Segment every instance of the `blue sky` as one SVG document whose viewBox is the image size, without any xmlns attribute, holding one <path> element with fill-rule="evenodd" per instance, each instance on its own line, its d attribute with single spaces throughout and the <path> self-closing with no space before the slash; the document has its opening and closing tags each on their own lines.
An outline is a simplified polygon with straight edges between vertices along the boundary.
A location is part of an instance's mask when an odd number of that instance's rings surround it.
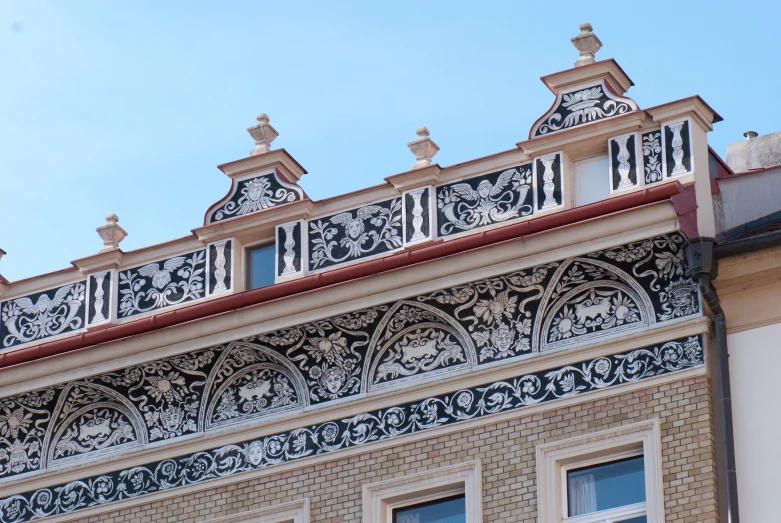
<svg viewBox="0 0 781 523">
<path fill-rule="evenodd" d="M 643 108 L 698 93 L 725 118 L 709 137 L 719 155 L 748 128 L 763 134 L 781 129 L 779 114 L 778 22 L 781 12 L 778 2 L 505 2 L 190 2 L 92 2 L 0 1 L 0 247 L 9 253 L 0 261 L 0 272 L 11 281 L 68 267 L 71 260 L 96 253 L 102 244 L 94 229 L 113 211 L 129 234 L 122 247 L 129 250 L 186 235 L 201 223 L 206 208 L 225 194 L 230 182 L 215 166 L 247 156 L 253 144 L 246 130 L 258 112 L 267 112 L 280 135 L 273 146 L 286 148 L 309 172 L 300 183 L 315 200 L 380 183 L 384 177 L 407 170 L 415 160 L 405 145 L 424 124 L 441 148 L 436 160 L 444 166 L 507 149 L 527 137 L 530 125 L 549 107 L 553 97 L 538 77 L 570 67 L 578 55 L 569 40 L 587 19 L 604 45 L 597 58 L 615 58 L 636 84 L 628 93 Z"/>
</svg>

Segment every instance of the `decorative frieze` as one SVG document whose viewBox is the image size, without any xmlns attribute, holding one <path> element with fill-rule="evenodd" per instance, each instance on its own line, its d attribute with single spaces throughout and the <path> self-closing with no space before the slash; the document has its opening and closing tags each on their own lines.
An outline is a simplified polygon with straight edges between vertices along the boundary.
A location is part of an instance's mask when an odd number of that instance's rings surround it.
<svg viewBox="0 0 781 523">
<path fill-rule="evenodd" d="M 609 140 L 609 157 L 611 193 L 633 188 L 640 185 L 641 181 L 638 177 L 637 162 L 638 164 L 637 143 L 637 133 L 630 133 Z"/>
<path fill-rule="evenodd" d="M 686 174 L 692 172 L 691 143 L 690 125 L 689 120 L 683 120 L 666 124 L 662 126 L 664 155 L 664 171 L 667 177 L 671 177 Z"/>
<path fill-rule="evenodd" d="M 519 218 L 529 216 L 533 213 L 532 164 L 524 164 L 517 167 L 475 177 L 456 183 L 436 187 L 437 201 L 437 235 L 446 236 L 478 228 L 510 221 Z"/>
<path fill-rule="evenodd" d="M 207 272 L 208 288 L 209 295 L 223 293 L 232 290 L 233 276 L 233 239 L 224 239 L 215 242 L 208 245 L 207 249 L 208 255 L 208 268 Z"/>
<path fill-rule="evenodd" d="M 112 284 L 114 279 L 112 270 L 106 270 L 90 274 L 88 278 L 88 295 L 89 305 L 87 313 L 89 326 L 101 324 L 112 320 L 111 314 L 112 306 Z"/>
<path fill-rule="evenodd" d="M 553 107 L 533 125 L 530 135 L 531 138 L 542 136 L 558 131 L 569 129 L 608 118 L 635 111 L 637 107 L 633 100 L 614 94 L 606 85 L 603 80 L 595 84 L 573 88 L 559 92 Z"/>
<path fill-rule="evenodd" d="M 119 319 L 126 318 L 203 298 L 206 292 L 205 280 L 206 262 L 206 248 L 193 252 L 146 264 L 142 266 L 120 270 L 118 274 L 118 294 L 117 315 Z"/>
<path fill-rule="evenodd" d="M 306 230 L 306 223 L 302 220 L 298 220 L 276 226 L 276 277 L 277 281 L 303 274 L 304 271 L 306 243 L 302 236 Z"/>
<path fill-rule="evenodd" d="M 536 184 L 536 209 L 540 211 L 544 211 L 558 208 L 563 206 L 562 165 L 562 153 L 558 152 L 549 154 L 534 159 L 534 176 Z"/>
<path fill-rule="evenodd" d="M 400 197 L 363 206 L 357 209 L 346 211 L 330 216 L 308 221 L 308 266 L 310 271 L 326 268 L 388 252 L 402 247 L 402 203 Z"/>
<path fill-rule="evenodd" d="M 697 287 L 689 275 L 682 248 L 683 236 L 672 234 L 517 271 L 262 334 L 216 346 L 81 379 L 75 384 L 60 385 L 0 399 L 0 478 L 37 469 L 70 456 L 112 452 L 140 442 L 176 438 L 311 405 L 322 404 L 380 390 L 401 389 L 417 382 L 442 378 L 486 364 L 618 336 L 627 336 L 667 321 L 701 314 Z M 56 434 L 71 434 L 59 447 L 73 449 L 61 454 L 51 448 L 62 439 Z M 76 416 L 60 431 L 63 408 Z M 71 393 L 70 404 L 61 399 Z"/>
<path fill-rule="evenodd" d="M 216 204 L 207 212 L 206 225 L 264 210 L 283 204 L 301 200 L 303 196 L 301 189 L 280 179 L 275 172 L 264 174 L 254 174 L 239 180 L 234 180 L 229 195 Z"/>
<path fill-rule="evenodd" d="M 692 336 L 612 355 L 595 358 L 459 390 L 348 417 L 340 416 L 331 420 L 216 448 L 176 457 L 0 499 L 0 522 L 26 522 L 184 486 L 232 476 L 240 473 L 325 454 L 473 420 L 500 413 L 521 410 L 527 407 L 686 370 L 704 365 L 705 355 L 701 336 Z M 271 372 L 259 370 L 250 378 L 246 372 L 222 387 L 246 392 L 224 394 L 221 398 L 247 397 L 256 401 L 251 405 L 272 405 L 277 398 L 283 398 L 282 403 L 294 400 L 296 392 L 278 378 L 285 373 L 279 368 L 274 379 Z M 75 416 L 77 428 L 70 431 L 71 441 L 83 433 L 85 442 L 112 433 L 112 426 L 132 427 L 130 421 L 120 416 L 117 409 L 114 415 L 100 414 Z M 133 428 L 126 428 L 122 433 L 127 442 L 134 442 Z M 234 364 L 246 364 L 240 357 Z M 101 422 L 86 425 L 97 418 Z"/>
<path fill-rule="evenodd" d="M 87 293 L 87 280 L 82 280 L 55 288 L 11 299 L 0 303 L 0 349 L 6 349 L 33 342 L 40 342 L 52 337 L 70 333 L 83 329 L 86 325 Z"/>
<path fill-rule="evenodd" d="M 641 136 L 643 159 L 644 180 L 646 185 L 661 182 L 663 178 L 662 149 L 661 129 L 643 133 Z"/>
</svg>

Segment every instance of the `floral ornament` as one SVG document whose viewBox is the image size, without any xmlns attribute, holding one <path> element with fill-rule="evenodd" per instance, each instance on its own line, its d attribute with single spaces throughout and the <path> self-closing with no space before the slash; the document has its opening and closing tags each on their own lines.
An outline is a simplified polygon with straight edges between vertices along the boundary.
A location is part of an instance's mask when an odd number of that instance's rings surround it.
<svg viewBox="0 0 781 523">
<path fill-rule="evenodd" d="M 326 338 L 320 337 L 311 338 L 309 341 L 309 351 L 315 358 L 318 363 L 322 359 L 331 364 L 344 361 L 344 357 L 348 352 L 347 339 L 339 332 L 334 332 Z"/>
<path fill-rule="evenodd" d="M 645 183 L 654 183 L 662 180 L 661 155 L 662 148 L 661 145 L 661 133 L 658 131 L 642 135 L 642 148 L 644 159 Z"/>
<path fill-rule="evenodd" d="M 571 93 L 563 94 L 561 102 L 554 112 L 536 129 L 535 136 L 540 136 L 555 131 L 576 126 L 633 111 L 633 107 L 620 99 L 615 99 L 606 95 L 601 86 L 594 86 Z"/>
<path fill-rule="evenodd" d="M 24 411 L 21 407 L 11 411 L 7 406 L 3 406 L 3 412 L 0 416 L 0 435 L 7 437 L 17 438 L 20 432 L 23 434 L 28 430 L 32 422 L 32 414 Z"/>
<path fill-rule="evenodd" d="M 573 309 L 565 305 L 554 318 L 549 335 L 549 341 L 551 342 L 569 338 L 575 335 L 580 335 L 584 334 L 588 331 L 578 324 L 578 320 Z"/>
<path fill-rule="evenodd" d="M 493 289 L 489 289 L 492 298 L 480 300 L 474 308 L 475 315 L 482 318 L 489 325 L 495 322 L 500 322 L 504 319 L 511 320 L 516 310 L 517 296 L 509 297 L 507 290 L 497 294 Z"/>
<path fill-rule="evenodd" d="M 149 384 L 143 387 L 157 401 L 164 399 L 169 402 L 182 401 L 182 396 L 177 388 L 186 386 L 186 380 L 179 374 L 175 372 L 171 372 L 164 376 L 149 376 L 146 378 Z"/>
</svg>

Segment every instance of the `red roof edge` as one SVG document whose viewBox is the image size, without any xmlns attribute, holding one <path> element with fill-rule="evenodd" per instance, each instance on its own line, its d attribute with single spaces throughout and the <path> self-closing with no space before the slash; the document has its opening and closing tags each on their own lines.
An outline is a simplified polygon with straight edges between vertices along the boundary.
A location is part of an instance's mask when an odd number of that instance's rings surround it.
<svg viewBox="0 0 781 523">
<path fill-rule="evenodd" d="M 470 250 L 482 248 L 502 242 L 561 227 L 646 205 L 670 199 L 681 193 L 683 197 L 681 203 L 690 204 L 689 191 L 679 184 L 667 183 L 640 191 L 499 228 L 470 235 L 409 251 L 402 252 L 351 266 L 320 273 L 258 289 L 245 291 L 170 311 L 164 311 L 152 316 L 131 322 L 89 331 L 71 337 L 0 353 L 0 369 L 11 367 L 73 351 L 228 312 L 366 277 Z"/>
</svg>

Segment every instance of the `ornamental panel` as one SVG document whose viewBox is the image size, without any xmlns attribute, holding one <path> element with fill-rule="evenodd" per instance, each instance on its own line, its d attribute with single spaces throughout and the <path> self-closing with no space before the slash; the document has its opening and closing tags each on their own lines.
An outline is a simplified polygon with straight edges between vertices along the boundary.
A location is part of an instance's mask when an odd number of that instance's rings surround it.
<svg viewBox="0 0 781 523">
<path fill-rule="evenodd" d="M 626 384 L 702 366 L 705 358 L 701 336 L 693 336 L 630 351 L 596 358 L 459 390 L 348 417 L 338 417 L 331 420 L 216 448 L 176 457 L 0 499 L 0 523 L 25 522 L 189 485 L 316 456 L 460 423 L 504 412 L 521 411 L 526 407 Z"/>
<path fill-rule="evenodd" d="M 364 206 L 357 209 L 343 212 L 330 216 L 309 221 L 308 229 L 309 270 L 314 271 L 388 252 L 402 247 L 402 203 L 400 197 Z"/>
<path fill-rule="evenodd" d="M 644 133 L 641 136 L 643 159 L 643 167 L 645 180 L 645 184 L 651 184 L 661 182 L 663 178 L 662 171 L 662 153 L 661 130 L 657 130 Z"/>
<path fill-rule="evenodd" d="M 122 319 L 199 299 L 205 297 L 206 248 L 193 252 L 150 263 L 137 267 L 120 271 L 118 277 L 118 292 L 117 317 Z"/>
<path fill-rule="evenodd" d="M 287 203 L 302 200 L 302 192 L 300 188 L 283 181 L 274 173 L 255 175 L 245 179 L 233 182 L 229 195 L 215 205 L 207 212 L 206 225 L 268 209 Z"/>
<path fill-rule="evenodd" d="M 530 134 L 530 138 L 542 136 L 555 132 L 565 130 L 637 110 L 637 106 L 633 100 L 615 94 L 602 81 L 585 87 L 579 87 L 559 92 L 552 108 L 533 125 Z"/>
<path fill-rule="evenodd" d="M 637 170 L 637 135 L 634 133 L 617 137 L 609 140 L 609 151 L 610 173 L 611 192 L 629 189 L 638 186 L 640 183 Z"/>
<path fill-rule="evenodd" d="M 536 209 L 540 211 L 555 209 L 563 206 L 562 167 L 562 153 L 553 153 L 535 158 L 534 165 L 536 188 Z"/>
<path fill-rule="evenodd" d="M 511 221 L 523 217 L 530 216 L 533 212 L 532 165 L 528 163 L 514 168 L 475 177 L 456 183 L 436 187 L 437 203 L 437 223 L 439 236 L 446 236 L 482 227 Z"/>
<path fill-rule="evenodd" d="M 209 295 L 212 295 L 231 291 L 233 282 L 233 239 L 223 239 L 208 245 L 207 249 L 208 255 L 208 289 Z"/>
<path fill-rule="evenodd" d="M 431 186 L 420 187 L 404 192 L 403 197 L 404 206 L 403 211 L 404 235 L 404 244 L 409 245 L 429 240 L 433 237 L 433 228 L 431 208 L 432 190 Z"/>
<path fill-rule="evenodd" d="M 302 274 L 304 270 L 305 257 L 304 253 L 305 249 L 305 245 L 302 236 L 306 226 L 304 220 L 298 220 L 276 226 L 276 276 L 277 280 Z"/>
<path fill-rule="evenodd" d="M 692 172 L 692 162 L 690 126 L 688 120 L 665 124 L 662 128 L 663 134 L 664 159 L 665 161 L 664 168 L 667 178 L 685 174 Z"/>
<path fill-rule="evenodd" d="M 12 348 L 26 343 L 43 341 L 54 336 L 75 332 L 86 327 L 86 279 L 59 287 L 4 301 L 0 305 L 0 349 Z"/>
<path fill-rule="evenodd" d="M 90 326 L 104 323 L 111 320 L 111 308 L 112 290 L 113 272 L 108 270 L 95 273 L 89 275 L 88 295 L 89 299 L 89 305 L 87 313 L 88 317 L 88 323 Z"/>
</svg>

